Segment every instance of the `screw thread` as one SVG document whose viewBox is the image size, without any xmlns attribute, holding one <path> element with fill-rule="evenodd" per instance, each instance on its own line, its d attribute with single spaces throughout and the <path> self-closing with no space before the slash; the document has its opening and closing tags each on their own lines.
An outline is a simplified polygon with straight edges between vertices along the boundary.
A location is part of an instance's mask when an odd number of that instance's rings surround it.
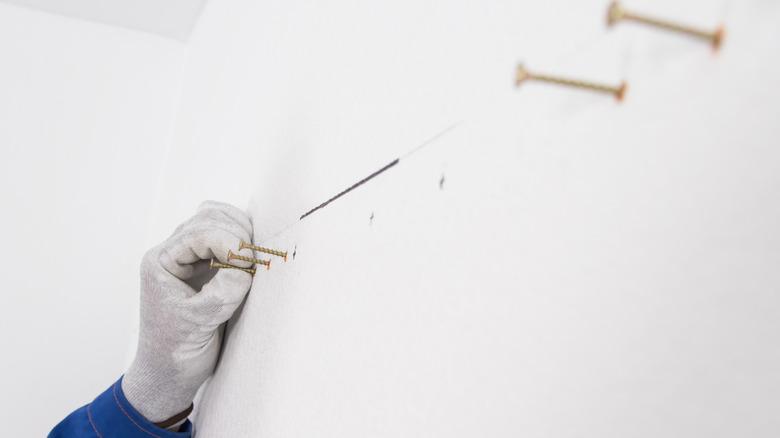
<svg viewBox="0 0 780 438">
<path fill-rule="evenodd" d="M 580 80 L 570 79 L 547 75 L 529 74 L 527 78 L 534 80 L 549 83 L 591 90 L 615 95 L 620 100 L 625 90 L 625 84 L 621 84 L 620 86 L 614 86 L 596 83 Z"/>
<path fill-rule="evenodd" d="M 238 270 L 249 273 L 249 274 L 254 275 L 256 274 L 256 270 L 253 268 L 244 268 L 228 264 L 217 262 L 213 259 L 211 259 L 210 264 L 210 269 L 231 269 Z"/>
<path fill-rule="evenodd" d="M 707 31 L 678 23 L 663 19 L 656 18 L 624 11 L 622 15 L 622 19 L 629 20 L 664 29 L 697 37 L 708 40 L 715 40 L 717 32 Z"/>
<path fill-rule="evenodd" d="M 280 257 L 284 258 L 285 262 L 287 259 L 287 251 L 282 251 L 259 246 L 244 242 L 241 242 L 240 249 L 248 248 L 253 250 L 259 252 Z"/>
<path fill-rule="evenodd" d="M 258 259 L 251 257 L 236 254 L 229 250 L 228 255 L 228 260 L 240 260 L 245 261 L 250 263 L 263 265 L 269 267 L 270 267 L 271 260 L 266 260 Z"/>
</svg>

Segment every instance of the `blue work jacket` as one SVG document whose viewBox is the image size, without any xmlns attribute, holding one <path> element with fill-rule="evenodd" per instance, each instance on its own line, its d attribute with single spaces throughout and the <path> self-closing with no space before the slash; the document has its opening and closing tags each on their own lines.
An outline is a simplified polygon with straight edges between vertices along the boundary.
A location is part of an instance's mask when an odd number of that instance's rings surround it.
<svg viewBox="0 0 780 438">
<path fill-rule="evenodd" d="M 80 408 L 72 413 L 55 427 L 49 434 L 48 438 L 192 438 L 192 424 L 187 420 L 181 427 L 179 432 L 174 432 L 159 427 L 147 420 L 133 408 L 123 393 L 120 379 L 89 404 Z"/>
</svg>

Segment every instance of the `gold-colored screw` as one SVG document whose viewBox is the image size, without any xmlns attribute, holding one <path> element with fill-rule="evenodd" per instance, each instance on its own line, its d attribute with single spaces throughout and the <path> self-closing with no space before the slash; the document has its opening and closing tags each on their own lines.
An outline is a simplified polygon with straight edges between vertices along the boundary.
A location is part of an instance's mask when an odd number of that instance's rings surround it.
<svg viewBox="0 0 780 438">
<path fill-rule="evenodd" d="M 531 80 L 590 90 L 614 95 L 618 101 L 622 101 L 625 95 L 627 89 L 627 85 L 624 81 L 618 86 L 612 86 L 584 81 L 564 78 L 548 75 L 537 74 L 529 72 L 521 63 L 517 68 L 515 82 L 516 86 L 518 87 L 527 81 Z"/>
<path fill-rule="evenodd" d="M 287 259 L 287 251 L 276 250 L 255 245 L 241 241 L 240 245 L 239 250 L 247 249 L 251 249 L 255 251 L 267 254 L 278 256 L 283 258 L 286 263 Z"/>
<path fill-rule="evenodd" d="M 270 269 L 271 261 L 269 260 L 263 260 L 236 254 L 229 250 L 227 257 L 228 261 L 235 260 L 240 260 L 252 263 L 266 266 L 266 269 Z"/>
<path fill-rule="evenodd" d="M 695 37 L 710 42 L 714 50 L 718 50 L 722 44 L 725 34 L 725 28 L 721 25 L 714 31 L 707 31 L 661 19 L 650 17 L 627 10 L 617 1 L 613 1 L 609 7 L 607 15 L 607 22 L 608 26 L 612 26 L 620 21 L 632 21 L 663 29 Z"/>
<path fill-rule="evenodd" d="M 210 269 L 233 269 L 243 271 L 248 273 L 255 276 L 256 270 L 253 268 L 244 268 L 228 264 L 217 262 L 213 259 L 211 259 L 210 264 Z"/>
</svg>

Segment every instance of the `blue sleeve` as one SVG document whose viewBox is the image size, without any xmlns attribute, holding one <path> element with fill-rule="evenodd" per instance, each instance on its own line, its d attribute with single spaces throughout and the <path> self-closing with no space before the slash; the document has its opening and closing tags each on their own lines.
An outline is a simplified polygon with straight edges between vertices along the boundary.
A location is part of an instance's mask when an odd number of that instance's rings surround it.
<svg viewBox="0 0 780 438">
<path fill-rule="evenodd" d="M 120 379 L 88 405 L 82 407 L 72 413 L 55 427 L 47 437 L 52 438 L 192 438 L 192 424 L 187 420 L 182 426 L 180 432 L 173 432 L 158 427 L 147 420 L 133 408 L 123 393 Z"/>
</svg>

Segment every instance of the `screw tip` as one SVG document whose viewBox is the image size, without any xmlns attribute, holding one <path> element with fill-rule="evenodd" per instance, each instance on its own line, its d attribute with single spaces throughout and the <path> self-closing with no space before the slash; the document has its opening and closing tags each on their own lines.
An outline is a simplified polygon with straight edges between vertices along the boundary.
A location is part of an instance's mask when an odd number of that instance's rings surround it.
<svg viewBox="0 0 780 438">
<path fill-rule="evenodd" d="M 712 41 L 713 49 L 714 51 L 718 51 L 721 47 L 725 36 L 726 31 L 724 25 L 720 25 L 716 30 L 713 35 Z"/>
<path fill-rule="evenodd" d="M 627 92 L 628 85 L 625 81 L 623 82 L 622 82 L 616 93 L 616 98 L 618 102 L 622 102 L 624 100 L 626 92 Z"/>
</svg>

